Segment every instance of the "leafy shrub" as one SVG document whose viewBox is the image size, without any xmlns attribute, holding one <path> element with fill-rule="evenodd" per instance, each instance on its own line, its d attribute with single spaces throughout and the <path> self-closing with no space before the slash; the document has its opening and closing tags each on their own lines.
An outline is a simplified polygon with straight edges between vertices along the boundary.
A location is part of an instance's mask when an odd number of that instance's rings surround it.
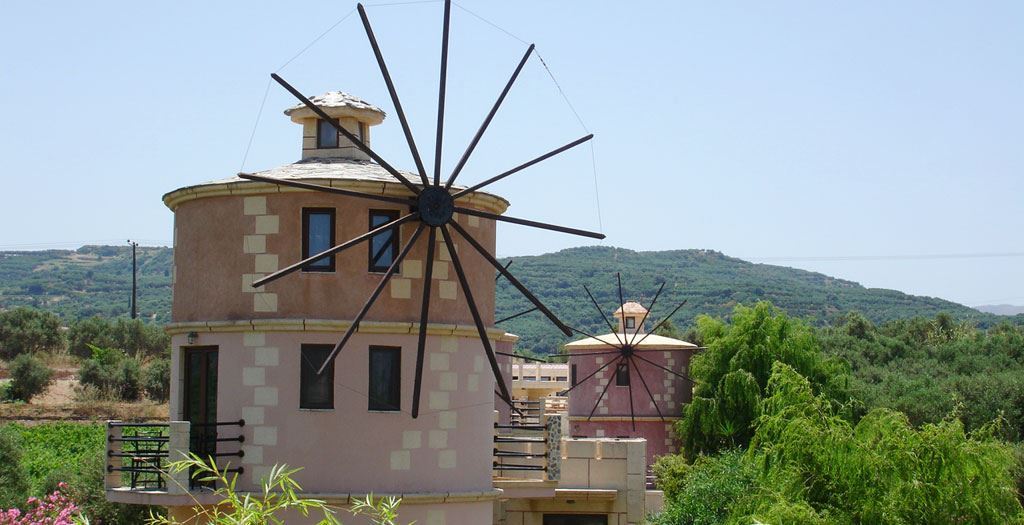
<svg viewBox="0 0 1024 525">
<path fill-rule="evenodd" d="M 68 349 L 71 354 L 87 359 L 93 355 L 90 346 L 119 349 L 132 356 L 139 358 L 146 356 L 161 356 L 166 354 L 170 345 L 170 337 L 156 325 L 148 324 L 138 319 L 133 320 L 121 318 L 112 320 L 100 317 L 91 317 L 74 323 L 68 331 Z"/>
<path fill-rule="evenodd" d="M 666 499 L 672 499 L 680 492 L 683 486 L 683 482 L 689 470 L 690 466 L 683 455 L 679 454 L 667 454 L 657 458 L 652 468 L 653 473 L 655 477 L 655 483 L 658 489 L 663 491 Z"/>
<path fill-rule="evenodd" d="M 147 396 L 152 400 L 161 402 L 165 402 L 169 399 L 170 381 L 170 360 L 162 358 L 152 361 L 145 369 L 143 382 Z"/>
<path fill-rule="evenodd" d="M 731 450 L 712 456 L 699 456 L 692 466 L 681 468 L 677 462 L 670 471 L 663 471 L 664 483 L 673 488 L 666 491 L 666 509 L 654 522 L 659 525 L 712 525 L 724 522 L 735 505 L 754 491 L 757 481 L 757 470 L 755 464 L 748 459 L 742 450 Z M 768 523 L 801 523 L 785 521 Z"/>
<path fill-rule="evenodd" d="M 140 399 L 142 390 L 141 379 L 141 368 L 138 359 L 127 355 L 120 350 L 109 348 L 103 348 L 90 345 L 92 356 L 83 363 L 79 371 L 79 380 L 82 385 L 96 387 L 105 397 L 127 401 L 134 401 Z"/>
<path fill-rule="evenodd" d="M 0 428 L 0 508 L 11 508 L 25 501 L 29 488 L 29 481 L 22 467 L 23 451 L 20 445 L 20 438 L 15 432 L 5 426 Z"/>
<path fill-rule="evenodd" d="M 0 312 L 0 358 L 11 360 L 20 354 L 58 350 L 63 347 L 64 343 L 60 320 L 55 314 L 48 312 L 25 307 L 21 307 L 10 310 Z"/>
<path fill-rule="evenodd" d="M 38 358 L 29 354 L 21 354 L 10 363 L 11 382 L 7 394 L 13 399 L 28 402 L 34 397 L 44 392 L 53 381 L 53 372 Z"/>
</svg>

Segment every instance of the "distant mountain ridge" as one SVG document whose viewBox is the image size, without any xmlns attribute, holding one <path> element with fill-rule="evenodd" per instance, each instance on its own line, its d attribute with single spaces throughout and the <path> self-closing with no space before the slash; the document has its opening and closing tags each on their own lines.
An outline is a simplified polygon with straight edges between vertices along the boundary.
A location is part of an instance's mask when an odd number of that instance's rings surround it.
<svg viewBox="0 0 1024 525">
<path fill-rule="evenodd" d="M 667 284 L 647 323 L 649 328 L 685 298 L 688 302 L 672 320 L 678 328 L 688 326 L 698 314 L 727 316 L 736 304 L 768 299 L 791 314 L 824 325 L 855 309 L 876 322 L 919 315 L 930 317 L 942 312 L 986 326 L 1008 319 L 942 299 L 908 295 L 898 291 L 865 288 L 857 283 L 809 271 L 744 261 L 714 251 L 693 249 L 643 253 L 614 247 L 582 247 L 536 256 L 514 257 L 513 273 L 567 323 L 591 333 L 608 331 L 583 289 L 585 283 L 609 315 L 618 304 L 615 272 L 621 272 L 626 300 L 639 300 L 648 306 L 661 281 Z M 0 308 L 31 306 L 54 311 L 68 322 L 93 315 L 112 317 L 127 315 L 131 276 L 131 251 L 127 246 L 85 246 L 77 250 L 0 252 Z M 139 247 L 139 316 L 157 323 L 170 321 L 172 248 Z M 536 311 L 504 323 L 500 326 L 521 336 L 521 347 L 540 352 L 552 352 L 568 340 Z M 503 277 L 497 281 L 497 319 L 526 310 L 532 306 Z M 1009 319 L 1024 323 L 1024 314 Z"/>
<path fill-rule="evenodd" d="M 974 308 L 982 312 L 1003 316 L 1014 316 L 1024 314 L 1024 306 L 1019 305 L 1000 304 L 996 305 L 983 305 L 975 306 Z"/>
</svg>

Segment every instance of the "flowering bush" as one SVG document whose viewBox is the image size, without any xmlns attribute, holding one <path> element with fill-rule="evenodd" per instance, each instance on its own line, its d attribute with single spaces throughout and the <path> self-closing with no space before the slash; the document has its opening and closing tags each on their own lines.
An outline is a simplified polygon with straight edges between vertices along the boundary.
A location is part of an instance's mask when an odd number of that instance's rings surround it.
<svg viewBox="0 0 1024 525">
<path fill-rule="evenodd" d="M 73 525 L 83 523 L 78 515 L 79 509 L 75 503 L 61 492 L 69 487 L 64 483 L 60 483 L 57 490 L 41 499 L 32 497 L 27 500 L 24 511 L 16 508 L 5 510 L 0 510 L 0 525 Z"/>
</svg>

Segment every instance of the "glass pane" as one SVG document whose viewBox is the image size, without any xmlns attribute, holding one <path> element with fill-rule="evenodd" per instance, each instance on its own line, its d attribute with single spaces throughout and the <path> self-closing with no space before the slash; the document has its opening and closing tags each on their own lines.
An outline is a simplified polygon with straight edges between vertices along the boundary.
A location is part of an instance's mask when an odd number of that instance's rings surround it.
<svg viewBox="0 0 1024 525">
<path fill-rule="evenodd" d="M 330 122 L 320 119 L 322 120 L 318 120 L 318 148 L 338 148 L 338 132 Z"/>
<path fill-rule="evenodd" d="M 201 407 L 202 401 L 202 394 L 201 373 L 203 369 L 202 364 L 202 353 L 196 351 L 187 353 L 187 365 L 186 380 L 187 396 L 186 420 L 197 422 L 202 421 Z"/>
<path fill-rule="evenodd" d="M 206 401 L 205 414 L 207 422 L 213 422 L 217 421 L 217 390 L 218 368 L 218 351 L 211 351 L 206 353 L 207 360 L 206 367 Z"/>
<path fill-rule="evenodd" d="M 328 409 L 333 408 L 333 389 L 334 367 L 332 362 L 322 375 L 317 373 L 332 349 L 331 345 L 302 345 L 301 352 L 300 403 L 300 408 L 311 408 Z"/>
<path fill-rule="evenodd" d="M 307 257 L 331 248 L 331 236 L 332 218 L 330 213 L 310 213 L 308 216 L 308 238 L 307 242 L 308 252 Z M 310 266 L 319 267 L 330 267 L 331 261 L 330 257 L 326 257 L 311 264 Z"/>
<path fill-rule="evenodd" d="M 369 365 L 369 410 L 400 410 L 400 348 L 370 348 Z"/>
<path fill-rule="evenodd" d="M 372 258 L 370 268 L 375 271 L 386 271 L 392 264 L 396 255 L 394 248 L 393 238 L 394 230 L 388 230 L 372 237 L 370 241 Z M 371 224 L 371 230 L 393 220 L 393 216 L 388 214 L 376 214 L 371 214 L 370 222 Z"/>
</svg>

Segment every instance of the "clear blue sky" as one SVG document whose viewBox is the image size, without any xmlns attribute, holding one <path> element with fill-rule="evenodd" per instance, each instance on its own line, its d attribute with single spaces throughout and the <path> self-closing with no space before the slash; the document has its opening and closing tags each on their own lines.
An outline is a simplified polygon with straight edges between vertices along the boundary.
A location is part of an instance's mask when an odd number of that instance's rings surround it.
<svg viewBox="0 0 1024 525">
<path fill-rule="evenodd" d="M 972 304 L 995 302 L 1024 303 L 1024 257 L 906 260 L 796 260 L 803 257 L 1004 253 L 1024 253 L 1024 2 L 488 2 L 463 0 L 462 5 L 536 45 L 595 138 L 594 142 L 605 244 L 640 250 L 711 248 L 736 256 L 811 269 L 863 283 Z M 131 2 L 4 2 L 0 8 L 0 249 L 36 248 L 141 239 L 148 244 L 170 243 L 172 214 L 160 203 L 161 194 L 178 187 L 238 172 L 270 74 L 355 6 L 347 1 L 295 4 L 260 2 Z M 585 134 L 536 58 L 531 60 L 461 179 L 479 180 Z M 513 68 L 526 45 L 455 7 L 444 163 L 452 167 Z M 441 3 L 370 7 L 372 19 L 423 152 L 432 152 Z M 599 227 L 590 149 L 586 146 L 492 187 L 513 202 L 509 214 L 591 229 Z M 366 98 L 394 114 L 357 17 L 352 15 L 280 73 L 309 95 L 337 88 Z M 271 90 L 244 169 L 263 169 L 298 159 L 300 131 L 280 111 L 294 101 L 275 84 Z M 499 254 L 535 254 L 588 243 L 585 239 L 502 226 Z M 396 118 L 375 129 L 374 146 L 396 166 L 413 167 Z"/>
</svg>

